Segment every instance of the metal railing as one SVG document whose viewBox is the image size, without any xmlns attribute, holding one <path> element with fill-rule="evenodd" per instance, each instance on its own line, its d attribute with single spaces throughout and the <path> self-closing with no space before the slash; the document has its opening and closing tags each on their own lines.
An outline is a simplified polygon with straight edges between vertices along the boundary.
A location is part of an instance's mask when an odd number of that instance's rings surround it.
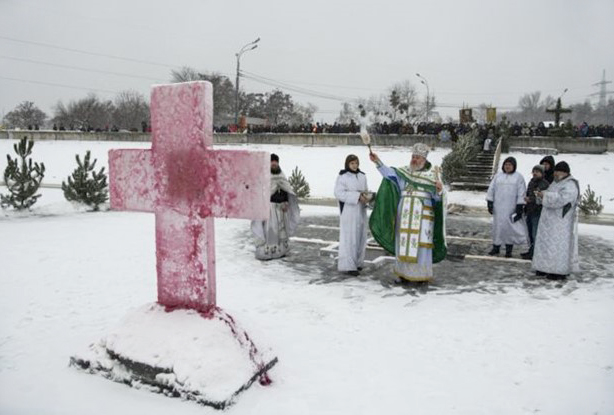
<svg viewBox="0 0 614 415">
<path fill-rule="evenodd" d="M 501 151 L 502 147 L 503 137 L 500 137 L 497 145 L 493 159 L 493 163 L 492 168 L 491 175 L 490 179 L 492 179 L 496 174 L 498 170 L 498 167 L 500 159 Z"/>
</svg>

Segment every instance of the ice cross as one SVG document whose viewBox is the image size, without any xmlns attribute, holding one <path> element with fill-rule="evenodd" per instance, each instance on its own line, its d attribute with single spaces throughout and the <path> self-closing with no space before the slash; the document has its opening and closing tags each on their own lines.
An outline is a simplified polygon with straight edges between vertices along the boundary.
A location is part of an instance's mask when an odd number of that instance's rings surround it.
<svg viewBox="0 0 614 415">
<path fill-rule="evenodd" d="M 237 218 L 265 220 L 269 213 L 270 162 L 268 152 L 212 150 L 213 138 L 212 126 L 213 117 L 212 84 L 203 81 L 177 84 L 153 86 L 151 97 L 152 149 L 109 150 L 110 197 L 112 210 L 155 212 L 158 303 L 170 308 L 188 308 L 205 311 L 216 305 L 216 286 L 214 232 L 214 217 Z"/>
</svg>

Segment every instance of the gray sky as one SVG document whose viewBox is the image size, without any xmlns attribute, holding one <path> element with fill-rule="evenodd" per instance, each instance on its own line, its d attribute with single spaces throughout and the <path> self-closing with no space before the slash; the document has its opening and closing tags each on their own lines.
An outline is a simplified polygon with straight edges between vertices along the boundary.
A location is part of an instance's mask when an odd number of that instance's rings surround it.
<svg viewBox="0 0 614 415">
<path fill-rule="evenodd" d="M 452 106 L 438 109 L 444 115 L 458 116 L 457 107 L 485 102 L 503 109 L 514 107 L 523 93 L 539 90 L 555 97 L 569 87 L 563 103 L 582 102 L 598 89 L 591 84 L 599 81 L 605 68 L 608 80 L 614 79 L 614 0 L 490 0 L 433 0 L 429 1 L 383 0 L 365 2 L 321 0 L 294 2 L 287 0 L 241 1 L 177 0 L 0 0 L 0 116 L 11 110 L 21 101 L 31 100 L 50 115 L 55 102 L 85 97 L 89 88 L 104 98 L 112 98 L 116 91 L 134 89 L 148 96 L 150 84 L 168 82 L 172 66 L 190 66 L 202 71 L 217 71 L 235 78 L 235 54 L 245 44 L 260 36 L 260 47 L 243 55 L 241 66 L 246 71 L 311 90 L 346 98 L 365 97 L 385 91 L 393 83 L 409 79 L 421 95 L 426 92 L 414 73 L 419 72 L 426 78 L 439 103 Z M 341 107 L 341 102 L 291 93 L 301 103 L 312 102 L 319 107 L 316 120 L 333 121 Z M 272 88 L 243 78 L 240 85 L 249 92 L 263 92 Z M 88 70 L 80 70 L 48 65 L 49 63 Z M 114 59 L 107 56 L 128 58 L 143 62 Z M 74 52 L 67 49 L 87 51 L 95 55 Z M 120 75 L 93 71 L 116 72 Z"/>
</svg>

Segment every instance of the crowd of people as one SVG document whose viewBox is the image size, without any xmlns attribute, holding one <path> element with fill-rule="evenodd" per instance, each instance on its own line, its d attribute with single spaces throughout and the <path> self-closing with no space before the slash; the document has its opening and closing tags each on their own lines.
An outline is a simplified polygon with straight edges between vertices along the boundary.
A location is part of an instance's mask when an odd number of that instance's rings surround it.
<svg viewBox="0 0 614 415">
<path fill-rule="evenodd" d="M 370 124 L 368 128 L 370 133 L 387 135 L 391 134 L 404 135 L 422 134 L 427 135 L 438 135 L 444 141 L 448 140 L 455 141 L 459 136 L 476 129 L 484 133 L 491 129 L 499 130 L 503 124 L 463 123 L 453 123 L 421 122 L 412 124 L 399 121 Z M 585 122 L 578 125 L 573 125 L 569 122 L 561 124 L 558 128 L 551 124 L 539 123 L 512 123 L 508 125 L 510 136 L 546 137 L 551 136 L 569 136 L 577 138 L 594 137 L 614 138 L 614 126 L 602 124 L 598 125 L 590 125 Z M 273 125 L 248 125 L 240 132 L 252 134 L 267 133 L 279 134 L 290 133 L 329 134 L 355 134 L 360 132 L 360 125 L 352 120 L 348 123 L 321 123 L 292 125 L 285 123 Z M 213 128 L 215 132 L 224 133 L 234 133 L 239 132 L 235 126 L 227 125 Z"/>
<path fill-rule="evenodd" d="M 357 277 L 364 267 L 368 228 L 378 244 L 395 256 L 394 274 L 403 282 L 426 283 L 433 279 L 433 264 L 445 259 L 447 252 L 445 224 L 445 189 L 440 177 L 440 169 L 428 161 L 429 147 L 422 143 L 413 146 L 409 165 L 401 167 L 389 167 L 372 151 L 368 156 L 384 179 L 376 193 L 369 191 L 366 175 L 360 169 L 360 159 L 352 153 L 347 156 L 343 167 L 336 179 L 334 194 L 340 209 L 340 229 L 337 271 Z M 514 245 L 528 245 L 528 251 L 520 255 L 522 259 L 532 261 L 532 267 L 537 275 L 553 280 L 565 279 L 571 273 L 578 271 L 578 205 L 580 201 L 579 183 L 571 174 L 570 166 L 564 161 L 555 164 L 553 156 L 546 156 L 532 170 L 532 178 L 527 188 L 523 175 L 516 171 L 517 163 L 512 156 L 504 160 L 501 171 L 492 180 L 486 196 L 488 212 L 493 215 L 492 230 L 493 245 L 489 255 L 498 257 L 504 244 L 506 258 L 512 258 Z M 279 165 L 279 156 L 271 154 L 270 212 L 268 221 L 252 221 L 252 230 L 256 240 L 256 257 L 261 260 L 279 259 L 289 253 L 289 239 L 297 229 L 300 217 L 296 195 Z M 371 215 L 367 215 L 367 207 L 373 208 Z"/>
</svg>

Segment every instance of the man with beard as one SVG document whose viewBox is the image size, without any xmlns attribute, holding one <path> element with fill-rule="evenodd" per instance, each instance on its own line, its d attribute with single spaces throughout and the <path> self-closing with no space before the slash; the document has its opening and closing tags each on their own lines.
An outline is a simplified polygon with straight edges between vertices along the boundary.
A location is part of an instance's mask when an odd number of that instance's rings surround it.
<svg viewBox="0 0 614 415">
<path fill-rule="evenodd" d="M 526 186 L 523 176 L 515 170 L 517 165 L 515 157 L 508 157 L 503 162 L 502 171 L 493 178 L 488 188 L 486 200 L 489 213 L 493 215 L 492 233 L 493 241 L 493 249 L 487 254 L 494 256 L 499 255 L 501 245 L 505 244 L 506 251 L 505 257 L 509 259 L 512 255 L 513 245 L 527 243 L 526 226 L 522 219 Z"/>
<path fill-rule="evenodd" d="M 256 258 L 262 260 L 267 260 L 280 258 L 285 256 L 289 250 L 289 238 L 295 233 L 300 217 L 300 213 L 296 196 L 291 186 L 279 165 L 279 157 L 275 154 L 271 154 L 271 175 L 270 198 L 270 215 L 268 221 L 252 221 L 251 228 L 256 240 Z"/>
<path fill-rule="evenodd" d="M 557 164 L 554 169 L 554 181 L 547 190 L 536 192 L 537 202 L 542 204 L 542 210 L 536 240 L 532 266 L 537 275 L 546 277 L 553 280 L 565 279 L 570 272 L 579 272 L 578 259 L 578 234 L 577 230 L 578 220 L 577 208 L 581 198 L 578 180 L 570 175 L 570 169 L 568 164 L 563 161 Z"/>
<path fill-rule="evenodd" d="M 375 207 L 371 215 L 369 223 L 372 234 L 379 244 L 389 252 L 394 253 L 396 260 L 394 272 L 402 281 L 427 282 L 433 278 L 433 264 L 445 259 L 447 249 L 445 241 L 445 205 L 443 185 L 439 178 L 439 169 L 427 161 L 429 149 L 423 142 L 413 146 L 411 162 L 410 166 L 391 168 L 385 165 L 375 153 L 370 153 L 370 159 L 377 165 L 377 169 L 384 178 L 377 193 Z"/>
</svg>

